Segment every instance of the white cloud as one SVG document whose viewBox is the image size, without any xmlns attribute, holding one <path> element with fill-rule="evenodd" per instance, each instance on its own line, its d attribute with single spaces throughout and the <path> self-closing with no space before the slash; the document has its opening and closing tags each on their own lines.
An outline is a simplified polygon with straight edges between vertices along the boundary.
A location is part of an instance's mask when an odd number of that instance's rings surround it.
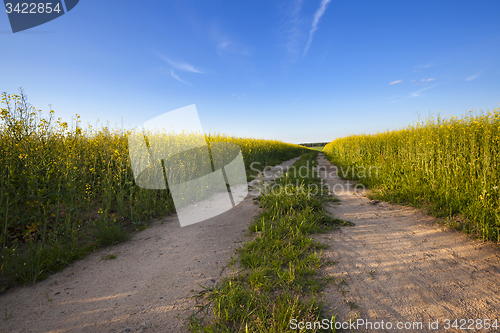
<svg viewBox="0 0 500 333">
<path fill-rule="evenodd" d="M 436 80 L 435 78 L 430 78 L 426 80 L 428 82 Z"/>
<path fill-rule="evenodd" d="M 393 81 L 388 84 L 391 85 L 403 82 L 403 80 L 395 80 L 397 81 Z"/>
<path fill-rule="evenodd" d="M 233 41 L 229 41 L 225 39 L 224 40 L 218 43 L 217 48 L 218 52 L 227 52 L 246 56 L 250 55 L 250 53 L 246 47 L 238 43 Z"/>
<path fill-rule="evenodd" d="M 436 86 L 434 85 L 432 86 L 426 87 L 416 91 L 412 92 L 407 95 L 392 96 L 388 99 L 390 99 L 389 103 L 395 103 L 413 98 L 418 97 L 423 97 L 425 96 L 421 93 L 423 92 Z"/>
<path fill-rule="evenodd" d="M 414 92 L 410 93 L 410 97 L 420 97 L 422 92 L 429 89 L 433 88 L 435 86 L 429 86 L 431 87 L 427 87 Z"/>
<path fill-rule="evenodd" d="M 159 57 L 176 69 L 183 71 L 202 74 L 203 72 L 198 70 L 191 65 L 187 63 L 182 62 L 178 62 L 171 60 L 168 58 L 161 55 L 158 55 Z"/>
<path fill-rule="evenodd" d="M 321 0 L 321 2 L 320 6 L 316 12 L 314 16 L 311 28 L 309 34 L 309 38 L 303 53 L 304 57 L 306 55 L 311 45 L 314 34 L 317 29 L 319 22 L 325 11 L 328 4 L 331 0 Z"/>
<path fill-rule="evenodd" d="M 227 41 L 225 42 L 223 42 L 219 43 L 218 48 L 221 49 L 227 50 L 229 46 L 232 43 Z"/>
<path fill-rule="evenodd" d="M 177 76 L 173 70 L 171 70 L 171 76 L 175 79 L 183 83 L 190 85 L 190 83 L 189 83 L 185 81 L 184 81 Z"/>
<path fill-rule="evenodd" d="M 414 73 L 418 73 L 423 71 L 421 70 L 432 67 L 434 66 L 430 64 L 426 64 L 424 65 L 414 66 L 415 69 L 411 72 Z"/>
<path fill-rule="evenodd" d="M 426 64 L 426 65 L 415 66 L 415 68 L 422 69 L 428 68 L 434 66 L 430 64 Z"/>
<path fill-rule="evenodd" d="M 242 97 L 246 96 L 246 93 L 241 94 L 237 94 L 233 93 L 232 96 L 238 98 L 236 99 L 240 99 Z"/>
<path fill-rule="evenodd" d="M 295 57 L 298 55 L 302 43 L 305 37 L 303 30 L 306 28 L 304 20 L 301 16 L 301 12 L 303 0 L 296 0 L 292 2 L 284 2 L 288 5 L 291 4 L 283 13 L 283 21 L 279 29 L 279 33 L 284 41 L 282 44 L 288 53 Z"/>
<path fill-rule="evenodd" d="M 247 56 L 251 54 L 248 47 L 234 38 L 228 35 L 224 30 L 220 28 L 219 24 L 215 20 L 211 25 L 209 30 L 210 34 L 210 38 L 215 45 L 218 53 L 220 55 L 223 53 L 230 53 L 242 55 Z"/>
<path fill-rule="evenodd" d="M 465 79 L 468 81 L 473 80 L 475 79 L 481 75 L 481 73 L 477 73 L 477 74 L 471 76 Z"/>
</svg>

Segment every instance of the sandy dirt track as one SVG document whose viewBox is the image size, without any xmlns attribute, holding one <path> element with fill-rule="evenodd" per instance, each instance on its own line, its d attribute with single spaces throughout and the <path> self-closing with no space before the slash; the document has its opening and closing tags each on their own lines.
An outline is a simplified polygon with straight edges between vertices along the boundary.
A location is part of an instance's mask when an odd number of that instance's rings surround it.
<svg viewBox="0 0 500 333">
<path fill-rule="evenodd" d="M 449 230 L 436 223 L 436 219 L 412 208 L 381 202 L 372 201 L 359 192 L 355 192 L 352 186 L 342 194 L 338 184 L 336 190 L 341 204 L 333 204 L 328 209 L 338 217 L 355 223 L 354 227 L 344 227 L 330 234 L 314 235 L 317 239 L 331 246 L 324 253 L 325 258 L 337 263 L 322 269 L 322 273 L 335 277 L 336 285 L 332 284 L 324 291 L 324 300 L 340 322 L 355 317 L 373 322 L 390 321 L 395 327 L 398 322 L 422 322 L 422 329 L 411 328 L 402 330 L 376 329 L 369 330 L 361 326 L 355 332 L 460 332 L 471 330 L 445 330 L 445 319 L 481 319 L 500 320 L 500 254 L 498 246 L 473 239 L 460 232 Z M 335 176 L 333 167 L 321 153 L 318 158 L 321 174 L 332 190 L 337 183 L 347 189 L 346 182 Z M 429 319 L 432 323 L 439 319 L 439 330 L 428 329 Z M 474 330 L 484 332 L 500 332 L 500 329 Z"/>
<path fill-rule="evenodd" d="M 324 291 L 323 300 L 340 321 L 356 318 L 378 322 L 422 322 L 423 329 L 367 330 L 361 327 L 353 332 L 464 332 L 464 330 L 444 330 L 444 319 L 500 319 L 500 253 L 497 246 L 475 240 L 461 233 L 447 230 L 436 224 L 434 219 L 415 209 L 381 202 L 374 203 L 362 194 L 354 192 L 351 186 L 349 191 L 337 194 L 341 201 L 328 207 L 337 217 L 357 223 L 352 227 L 344 227 L 331 233 L 313 235 L 317 239 L 331 246 L 322 253 L 326 259 L 337 263 L 320 269 L 322 274 L 332 276 L 336 284 L 330 283 Z M 181 228 L 175 216 L 158 221 L 150 228 L 137 234 L 129 241 L 91 254 L 60 272 L 33 286 L 20 287 L 0 295 L 0 312 L 7 311 L 7 320 L 0 320 L 0 332 L 187 332 L 186 319 L 193 311 L 197 301 L 189 297 L 203 289 L 198 285 L 213 286 L 231 271 L 226 266 L 241 241 L 245 241 L 245 233 L 254 216 L 258 215 L 258 208 L 252 199 L 258 193 L 252 190 L 250 195 L 237 207 L 221 215 L 200 223 Z M 333 166 L 320 153 L 319 158 L 322 176 L 332 189 L 335 184 L 345 185 L 345 181 L 335 176 Z M 429 330 L 427 326 L 429 321 L 439 320 L 439 330 Z M 113 253 L 118 258 L 102 261 L 101 257 Z M 283 164 L 284 169 L 293 163 L 295 159 Z M 489 329 L 476 332 L 494 332 L 499 330 Z M 276 167 L 267 178 L 272 178 Z"/>
<path fill-rule="evenodd" d="M 196 300 L 192 296 L 203 289 L 199 285 L 212 287 L 231 271 L 227 265 L 244 238 L 248 227 L 260 210 L 253 199 L 259 192 L 254 188 L 261 180 L 257 179 L 248 184 L 253 188 L 246 199 L 230 211 L 202 222 L 181 228 L 175 215 L 157 221 L 149 228 L 137 234 L 130 240 L 89 255 L 63 270 L 34 285 L 16 288 L 0 295 L 0 310 L 6 320 L 0 320 L 0 333 L 35 332 L 59 332 L 160 332 L 168 333 L 187 332 L 187 318 L 195 310 Z M 268 180 L 274 178 L 278 171 L 284 171 L 299 158 L 295 158 L 266 171 L 261 179 Z M 117 259 L 107 260 L 100 259 L 109 254 L 115 254 Z"/>
</svg>

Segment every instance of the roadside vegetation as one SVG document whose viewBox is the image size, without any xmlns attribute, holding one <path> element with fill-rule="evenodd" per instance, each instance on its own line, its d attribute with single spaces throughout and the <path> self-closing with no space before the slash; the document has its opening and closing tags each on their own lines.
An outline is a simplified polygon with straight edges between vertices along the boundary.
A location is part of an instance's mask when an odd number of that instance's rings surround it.
<svg viewBox="0 0 500 333">
<path fill-rule="evenodd" d="M 114 244 L 128 239 L 131 233 L 145 229 L 152 219 L 175 213 L 173 202 L 168 190 L 152 190 L 139 188 L 135 183 L 131 168 L 128 150 L 128 136 L 130 131 L 103 126 L 99 127 L 81 127 L 78 114 L 74 118 L 72 124 L 56 119 L 52 110 L 46 117 L 30 105 L 21 88 L 18 95 L 3 93 L 0 123 L 0 292 L 17 283 L 35 282 L 62 268 L 96 248 Z M 267 165 L 277 164 L 306 152 L 307 148 L 276 141 L 231 137 L 224 134 L 205 135 L 208 142 L 234 142 L 240 146 L 249 178 Z"/>
<path fill-rule="evenodd" d="M 317 162 L 318 151 L 305 154 L 284 174 L 271 185 L 262 189 L 259 201 L 263 211 L 249 227 L 250 240 L 237 250 L 230 264 L 233 271 L 231 275 L 214 288 L 206 288 L 199 296 L 203 303 L 198 312 L 191 316 L 191 331 L 196 332 L 288 332 L 296 331 L 290 321 L 294 319 L 300 322 L 317 322 L 325 319 L 334 323 L 335 317 L 323 310 L 320 293 L 325 283 L 332 280 L 318 274 L 318 269 L 323 265 L 332 264 L 322 259 L 321 252 L 326 246 L 311 239 L 310 234 L 329 231 L 341 225 L 353 225 L 349 222 L 333 218 L 322 207 L 327 201 L 337 201 L 322 188 L 321 180 L 313 169 Z M 318 328 L 305 330 L 309 332 L 325 331 Z M 307 168 L 307 172 L 298 172 L 300 167 Z"/>
<path fill-rule="evenodd" d="M 428 208 L 432 214 L 447 219 L 448 225 L 483 239 L 500 243 L 500 108 L 486 113 L 476 114 L 470 112 L 460 118 L 453 117 L 445 119 L 439 116 L 420 121 L 404 129 L 369 135 L 355 135 L 335 140 L 327 145 L 324 150 L 330 161 L 338 166 L 340 176 L 357 179 L 362 183 L 372 188 L 372 197 L 384 200 Z"/>
</svg>

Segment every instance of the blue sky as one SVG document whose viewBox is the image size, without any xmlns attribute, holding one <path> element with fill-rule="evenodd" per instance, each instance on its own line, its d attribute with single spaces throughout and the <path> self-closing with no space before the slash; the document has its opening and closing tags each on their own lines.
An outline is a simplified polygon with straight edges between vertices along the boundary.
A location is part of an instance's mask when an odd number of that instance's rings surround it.
<svg viewBox="0 0 500 333">
<path fill-rule="evenodd" d="M 430 113 L 461 115 L 468 110 L 490 110 L 500 106 L 500 1 L 415 1 L 299 0 L 261 1 L 112 1 L 82 0 L 72 11 L 43 25 L 13 35 L 6 14 L 0 14 L 0 90 L 13 94 L 22 86 L 33 106 L 47 113 L 51 104 L 57 116 L 68 122 L 74 114 L 80 114 L 83 125 L 109 122 L 113 126 L 134 127 L 163 113 L 192 104 L 196 105 L 204 131 L 225 133 L 241 136 L 281 140 L 294 143 L 328 141 L 350 134 L 370 133 L 403 127 Z"/>
</svg>

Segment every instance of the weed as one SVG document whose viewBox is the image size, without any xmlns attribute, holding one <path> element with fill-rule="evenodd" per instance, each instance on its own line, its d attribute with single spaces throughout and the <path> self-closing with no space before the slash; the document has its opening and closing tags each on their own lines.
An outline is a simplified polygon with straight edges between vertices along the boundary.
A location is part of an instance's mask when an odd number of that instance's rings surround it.
<svg viewBox="0 0 500 333">
<path fill-rule="evenodd" d="M 5 309 L 4 312 L 4 317 L 1 319 L 6 320 L 12 317 L 12 313 L 9 313 L 7 309 Z"/>
<path fill-rule="evenodd" d="M 327 283 L 333 283 L 335 280 L 336 279 L 332 276 L 327 276 L 323 278 L 324 282 Z"/>
<path fill-rule="evenodd" d="M 117 256 L 114 254 L 107 254 L 109 255 L 105 255 L 100 258 L 103 260 L 111 260 L 116 258 Z"/>
<path fill-rule="evenodd" d="M 351 311 L 358 308 L 358 306 L 354 303 L 356 302 L 351 301 L 347 301 L 347 303 Z"/>
<path fill-rule="evenodd" d="M 339 288 L 340 293 L 345 297 L 346 295 L 349 291 L 343 288 Z"/>
<path fill-rule="evenodd" d="M 336 264 L 336 262 L 334 261 L 326 261 L 322 264 L 325 266 L 332 266 Z"/>
<path fill-rule="evenodd" d="M 327 215 L 324 215 L 322 220 L 321 223 L 328 226 L 353 226 L 356 225 L 352 222 L 351 221 L 347 221 Z"/>
<path fill-rule="evenodd" d="M 376 272 L 375 270 L 371 270 L 367 272 L 371 277 L 373 280 Z"/>
<path fill-rule="evenodd" d="M 96 223 L 96 235 L 99 243 L 105 246 L 110 245 L 116 244 L 124 241 L 130 238 L 130 234 L 119 224 L 111 224 L 106 221 L 100 221 Z"/>
<path fill-rule="evenodd" d="M 140 232 L 141 231 L 143 231 L 149 228 L 149 226 L 145 224 L 143 224 L 139 226 L 136 230 Z"/>
</svg>

